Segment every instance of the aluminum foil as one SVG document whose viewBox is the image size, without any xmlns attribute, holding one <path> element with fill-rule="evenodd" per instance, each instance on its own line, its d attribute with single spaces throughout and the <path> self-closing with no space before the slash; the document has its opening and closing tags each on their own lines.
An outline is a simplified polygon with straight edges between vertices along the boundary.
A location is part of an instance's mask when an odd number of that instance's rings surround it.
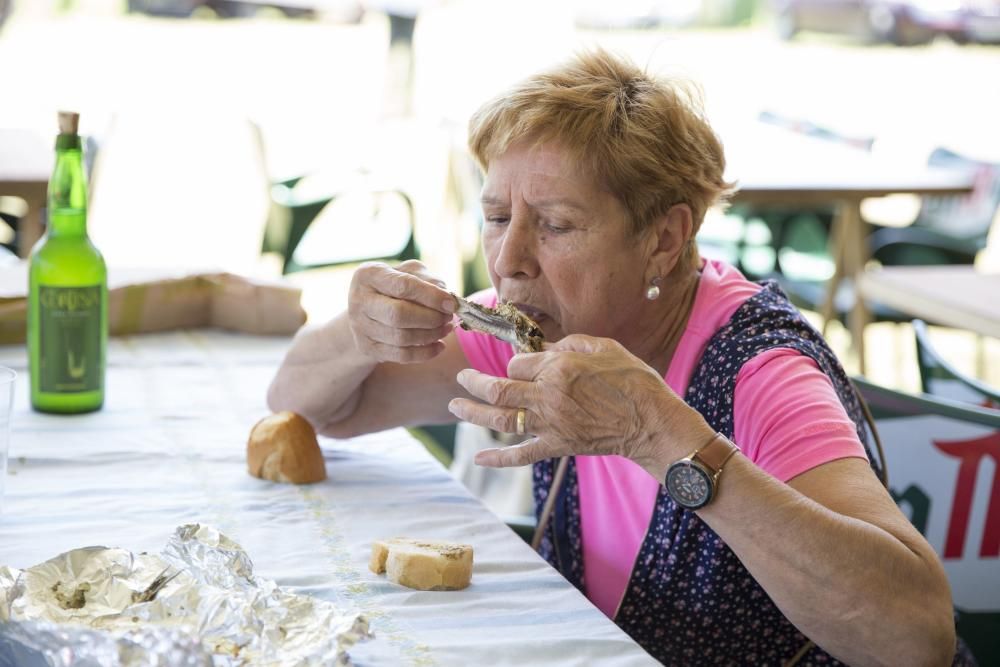
<svg viewBox="0 0 1000 667">
<path fill-rule="evenodd" d="M 197 523 L 178 527 L 161 554 L 134 553 L 118 548 L 92 547 L 76 549 L 24 570 L 0 566 L 0 666 L 207 667 L 322 665 L 351 665 L 347 650 L 357 642 L 373 637 L 363 614 L 342 614 L 329 602 L 283 591 L 272 581 L 254 576 L 251 560 L 239 545 L 214 529 Z M 162 580 L 174 576 L 159 591 L 150 586 L 159 576 Z"/>
</svg>

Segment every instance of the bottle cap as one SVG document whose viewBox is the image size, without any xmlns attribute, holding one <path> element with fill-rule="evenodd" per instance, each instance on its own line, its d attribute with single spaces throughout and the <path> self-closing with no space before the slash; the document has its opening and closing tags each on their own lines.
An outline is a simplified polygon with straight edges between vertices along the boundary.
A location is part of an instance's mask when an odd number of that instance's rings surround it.
<svg viewBox="0 0 1000 667">
<path fill-rule="evenodd" d="M 58 124 L 60 134 L 69 135 L 76 135 L 78 132 L 79 118 L 79 113 L 67 111 L 58 111 Z"/>
</svg>

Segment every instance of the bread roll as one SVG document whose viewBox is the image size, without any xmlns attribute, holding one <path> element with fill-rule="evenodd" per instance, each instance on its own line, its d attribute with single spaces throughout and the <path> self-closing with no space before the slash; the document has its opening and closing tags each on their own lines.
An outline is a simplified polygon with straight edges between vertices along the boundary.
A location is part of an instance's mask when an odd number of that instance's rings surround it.
<svg viewBox="0 0 1000 667">
<path fill-rule="evenodd" d="M 251 475 L 272 481 L 298 484 L 319 482 L 327 478 L 325 464 L 312 424 L 295 412 L 285 411 L 264 418 L 257 422 L 251 431 L 247 446 L 248 471 Z"/>
<path fill-rule="evenodd" d="M 369 569 L 376 574 L 386 573 L 388 578 L 395 583 L 419 590 L 457 590 L 466 588 L 471 581 L 473 561 L 473 547 L 465 544 L 401 538 L 395 538 L 387 541 L 376 541 L 373 545 Z"/>
</svg>

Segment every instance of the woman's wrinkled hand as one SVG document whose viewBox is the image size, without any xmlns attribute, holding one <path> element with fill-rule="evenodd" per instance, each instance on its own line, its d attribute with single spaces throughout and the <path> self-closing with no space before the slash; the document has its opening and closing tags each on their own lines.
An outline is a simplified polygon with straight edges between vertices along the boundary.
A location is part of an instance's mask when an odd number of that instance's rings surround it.
<svg viewBox="0 0 1000 667">
<path fill-rule="evenodd" d="M 350 327 L 356 347 L 361 353 L 378 362 L 414 363 L 426 361 L 440 354 L 445 349 L 442 341 L 453 329 L 452 316 L 457 306 L 455 299 L 445 288 L 444 283 L 431 275 L 424 264 L 416 260 L 408 260 L 395 267 L 379 262 L 364 263 L 355 271 L 349 291 L 348 312 Z"/>
<path fill-rule="evenodd" d="M 517 446 L 479 451 L 475 463 L 493 467 L 523 466 L 548 458 L 570 455 L 621 455 L 642 464 L 663 455 L 656 451 L 679 419 L 688 419 L 689 408 L 674 394 L 657 373 L 614 340 L 574 334 L 546 347 L 542 352 L 516 355 L 508 364 L 508 379 L 498 378 L 467 369 L 459 372 L 458 381 L 470 394 L 485 402 L 456 398 L 448 405 L 451 412 L 463 420 L 499 431 L 517 433 L 518 409 L 524 409 L 524 432 L 533 436 Z"/>
</svg>

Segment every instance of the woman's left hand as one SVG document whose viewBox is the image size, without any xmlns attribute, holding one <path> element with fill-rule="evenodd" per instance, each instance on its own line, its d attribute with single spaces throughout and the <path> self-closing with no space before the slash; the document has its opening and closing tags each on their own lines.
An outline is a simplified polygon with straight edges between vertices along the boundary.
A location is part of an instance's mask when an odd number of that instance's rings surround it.
<svg viewBox="0 0 1000 667">
<path fill-rule="evenodd" d="M 516 355 L 508 364 L 508 379 L 493 377 L 468 368 L 457 375 L 458 381 L 468 392 L 486 403 L 456 397 L 449 404 L 450 411 L 462 420 L 503 432 L 516 433 L 519 408 L 524 410 L 524 433 L 532 436 L 519 445 L 480 451 L 476 458 L 476 464 L 494 467 L 524 466 L 548 458 L 571 455 L 621 455 L 647 467 L 656 460 L 667 458 L 661 450 L 676 435 L 689 434 L 694 419 L 703 422 L 665 383 L 658 373 L 613 340 L 574 334 L 546 347 L 542 352 Z M 676 459 L 688 453 L 679 450 Z"/>
</svg>

